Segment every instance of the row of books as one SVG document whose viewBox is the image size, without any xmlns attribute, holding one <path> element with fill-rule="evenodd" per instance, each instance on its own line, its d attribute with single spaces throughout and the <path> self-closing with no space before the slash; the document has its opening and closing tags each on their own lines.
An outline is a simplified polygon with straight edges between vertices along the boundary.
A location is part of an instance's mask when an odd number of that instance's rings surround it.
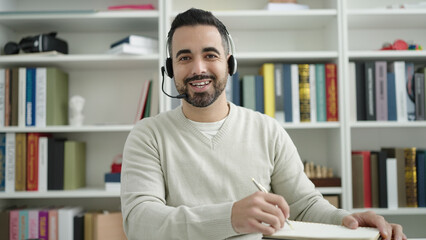
<svg viewBox="0 0 426 240">
<path fill-rule="evenodd" d="M 0 133 L 0 190 L 9 193 L 17 191 L 35 191 L 44 192 L 48 190 L 68 190 L 80 188 L 85 186 L 86 172 L 86 146 L 85 142 L 76 141 L 51 137 L 50 135 L 38 133 L 14 133 Z"/>
<path fill-rule="evenodd" d="M 159 112 L 159 105 L 158 82 L 156 81 L 150 80 L 146 80 L 143 84 L 141 90 L 141 92 L 139 96 L 138 104 L 136 112 L 135 123 L 143 118 L 144 118 L 157 115 Z"/>
<path fill-rule="evenodd" d="M 143 55 L 152 54 L 158 51 L 158 40 L 143 36 L 137 35 L 129 35 L 124 38 L 117 41 L 111 44 L 110 49 L 106 52 L 109 54 L 128 54 Z"/>
<path fill-rule="evenodd" d="M 364 62 L 350 62 L 350 73 L 351 81 L 356 84 L 356 102 L 356 119 L 359 121 L 404 121 L 425 120 L 425 90 L 425 77 L 426 69 L 424 65 L 417 68 L 417 71 L 413 62 L 395 61 L 396 62 L 376 61 L 368 61 Z"/>
<path fill-rule="evenodd" d="M 14 68 L 0 69 L 0 127 L 9 126 L 31 126 L 44 127 L 50 125 L 68 125 L 68 74 L 57 68 L 28 68 L 22 67 L 20 68 Z"/>
<path fill-rule="evenodd" d="M 121 212 L 94 211 L 84 212 L 83 208 L 79 206 L 65 206 L 63 207 L 19 208 L 14 208 L 6 209 L 0 212 L 0 231 L 3 239 L 17 240 L 22 239 L 59 240 L 122 240 L 126 239 L 122 225 L 122 216 Z"/>
<path fill-rule="evenodd" d="M 232 83 L 227 84 L 227 95 L 228 99 L 237 105 L 243 106 L 266 114 L 277 119 L 278 121 L 294 123 L 305 122 L 315 122 L 338 121 L 338 106 L 337 69 L 336 64 L 332 63 L 322 64 L 294 64 L 266 63 L 261 66 L 260 75 L 244 75 L 242 77 L 237 73 L 232 76 Z"/>
<path fill-rule="evenodd" d="M 352 151 L 352 176 L 353 208 L 387 208 L 392 209 L 408 207 L 426 207 L 426 181 L 425 176 L 426 172 L 425 163 L 425 158 L 426 150 L 411 147 L 407 148 L 383 148 L 378 151 Z"/>
</svg>

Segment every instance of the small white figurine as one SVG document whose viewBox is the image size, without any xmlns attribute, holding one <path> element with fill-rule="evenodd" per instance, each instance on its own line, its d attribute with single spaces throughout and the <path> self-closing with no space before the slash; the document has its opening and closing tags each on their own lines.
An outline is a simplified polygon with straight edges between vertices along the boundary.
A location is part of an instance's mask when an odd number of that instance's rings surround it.
<svg viewBox="0 0 426 240">
<path fill-rule="evenodd" d="M 69 101 L 69 110 L 70 108 L 69 115 L 69 121 L 70 125 L 75 126 L 82 126 L 83 124 L 84 116 L 82 113 L 84 107 L 85 101 L 86 100 L 82 97 L 77 95 L 72 97 L 71 97 Z"/>
</svg>

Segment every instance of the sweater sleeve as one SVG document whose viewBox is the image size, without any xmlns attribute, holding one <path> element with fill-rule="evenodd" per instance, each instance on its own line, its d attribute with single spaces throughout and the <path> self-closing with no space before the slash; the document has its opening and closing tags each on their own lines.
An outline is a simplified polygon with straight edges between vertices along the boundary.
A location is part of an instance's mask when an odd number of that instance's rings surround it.
<svg viewBox="0 0 426 240">
<path fill-rule="evenodd" d="M 314 185 L 308 178 L 304 172 L 302 162 L 295 146 L 285 130 L 282 129 L 281 135 L 280 133 L 276 142 L 274 165 L 274 171 L 271 178 L 271 186 L 273 191 L 278 194 L 283 196 L 286 200 L 290 207 L 290 214 L 292 220 L 316 222 L 340 225 L 342 224 L 342 219 L 351 213 L 344 210 L 336 208 L 323 198 L 320 192 L 316 190 Z"/>
<path fill-rule="evenodd" d="M 231 218 L 231 211 L 233 202 L 190 207 L 186 206 L 178 206 L 174 207 L 166 205 L 166 196 L 167 192 L 157 144 L 154 135 L 142 124 L 138 124 L 135 128 L 129 135 L 124 148 L 123 157 L 121 197 L 124 230 L 128 239 L 223 239 L 238 234 L 232 229 Z"/>
</svg>

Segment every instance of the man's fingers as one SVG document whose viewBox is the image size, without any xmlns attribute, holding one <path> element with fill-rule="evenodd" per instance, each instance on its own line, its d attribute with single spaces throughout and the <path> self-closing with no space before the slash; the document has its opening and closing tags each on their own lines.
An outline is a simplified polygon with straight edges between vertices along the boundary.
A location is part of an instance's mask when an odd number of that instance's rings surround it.
<svg viewBox="0 0 426 240">
<path fill-rule="evenodd" d="M 266 201 L 271 204 L 276 206 L 280 209 L 283 214 L 285 219 L 289 218 L 290 216 L 290 209 L 288 204 L 284 198 L 282 196 L 274 194 L 267 194 L 267 195 L 265 198 Z"/>
</svg>

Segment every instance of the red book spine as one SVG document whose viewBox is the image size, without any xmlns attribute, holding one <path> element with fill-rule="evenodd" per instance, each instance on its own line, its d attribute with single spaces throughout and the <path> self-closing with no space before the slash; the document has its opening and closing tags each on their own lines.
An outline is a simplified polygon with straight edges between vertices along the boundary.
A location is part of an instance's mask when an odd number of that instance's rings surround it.
<svg viewBox="0 0 426 240">
<path fill-rule="evenodd" d="M 370 158 L 371 152 L 369 151 L 354 151 L 353 154 L 362 154 L 363 156 L 363 179 L 364 187 L 363 185 L 364 195 L 364 207 L 367 208 L 371 208 L 372 206 L 371 182 L 371 162 Z"/>
<path fill-rule="evenodd" d="M 326 73 L 326 105 L 327 117 L 327 121 L 338 121 L 338 96 L 337 75 L 337 68 L 336 64 L 332 63 L 330 63 L 325 65 Z"/>
<path fill-rule="evenodd" d="M 39 133 L 28 133 L 27 136 L 27 190 L 30 191 L 37 191 L 38 189 L 38 145 Z"/>
</svg>

